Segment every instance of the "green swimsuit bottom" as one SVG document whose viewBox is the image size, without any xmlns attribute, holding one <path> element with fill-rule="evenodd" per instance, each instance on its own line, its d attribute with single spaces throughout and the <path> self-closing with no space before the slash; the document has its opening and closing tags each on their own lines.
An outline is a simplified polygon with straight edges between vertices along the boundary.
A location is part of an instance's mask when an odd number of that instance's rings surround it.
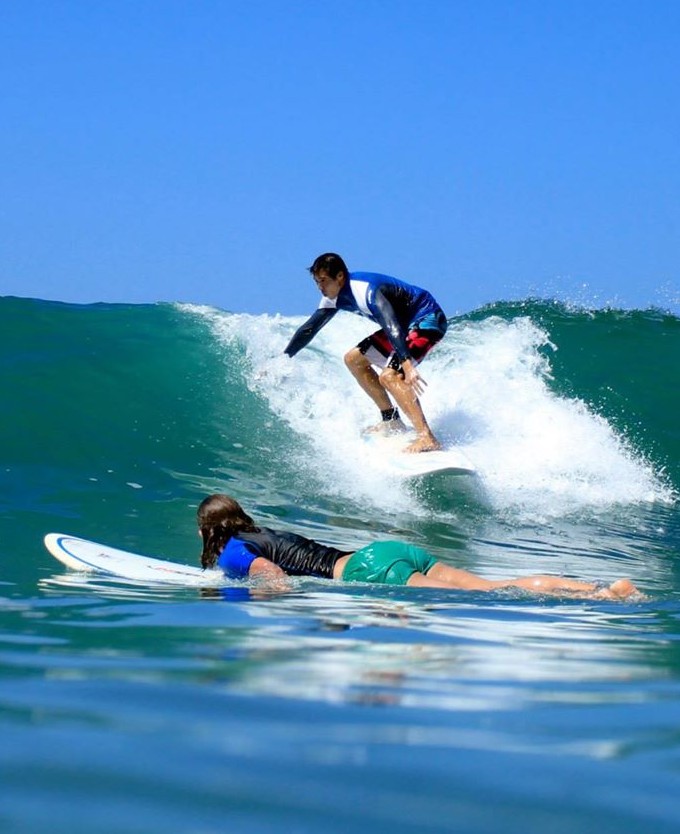
<svg viewBox="0 0 680 834">
<path fill-rule="evenodd" d="M 422 548 L 398 541 L 379 541 L 358 550 L 350 558 L 344 568 L 342 576 L 342 581 L 350 581 L 396 585 L 405 585 L 413 573 L 418 572 L 425 574 L 437 563 L 436 559 Z"/>
</svg>

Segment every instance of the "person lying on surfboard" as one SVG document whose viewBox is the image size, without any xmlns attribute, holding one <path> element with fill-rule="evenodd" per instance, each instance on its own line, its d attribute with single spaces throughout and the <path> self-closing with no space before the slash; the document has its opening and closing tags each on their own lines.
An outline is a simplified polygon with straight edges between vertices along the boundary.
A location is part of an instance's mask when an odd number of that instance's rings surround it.
<svg viewBox="0 0 680 834">
<path fill-rule="evenodd" d="M 368 431 L 383 431 L 387 433 L 404 429 L 399 410 L 410 420 L 416 432 L 416 439 L 406 447 L 405 451 L 416 452 L 432 451 L 441 448 L 426 419 L 419 400 L 426 384 L 417 370 L 418 364 L 447 331 L 447 319 L 440 306 L 428 291 L 386 275 L 364 272 L 349 272 L 343 259 L 335 253 L 326 253 L 316 258 L 309 270 L 322 294 L 320 305 L 315 312 L 296 332 L 283 352 L 292 357 L 309 343 L 324 325 L 340 310 L 356 313 L 377 322 L 381 328 L 346 353 L 345 363 L 361 387 L 381 411 L 382 423 Z M 379 376 L 374 366 L 381 369 Z"/>
<path fill-rule="evenodd" d="M 511 579 L 489 580 L 469 572 L 442 563 L 422 548 L 398 541 L 377 541 L 353 552 L 336 549 L 297 534 L 259 527 L 234 498 L 223 494 L 213 494 L 204 499 L 198 507 L 197 521 L 202 543 L 201 564 L 204 569 L 220 569 L 230 578 L 256 577 L 260 579 L 278 581 L 287 576 L 312 576 L 336 580 L 449 589 L 487 591 L 508 588 L 518 588 L 540 594 L 567 595 L 600 599 L 623 599 L 639 592 L 628 579 L 621 579 L 607 585 L 547 575 L 536 575 Z"/>
</svg>

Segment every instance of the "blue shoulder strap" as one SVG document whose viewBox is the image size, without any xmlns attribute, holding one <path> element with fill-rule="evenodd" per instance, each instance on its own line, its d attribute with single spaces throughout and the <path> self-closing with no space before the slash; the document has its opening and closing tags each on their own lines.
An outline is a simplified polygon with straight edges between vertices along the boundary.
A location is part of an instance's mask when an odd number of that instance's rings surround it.
<svg viewBox="0 0 680 834">
<path fill-rule="evenodd" d="M 217 560 L 217 564 L 229 578 L 243 578 L 248 575 L 251 564 L 258 555 L 250 545 L 236 538 L 232 537 L 228 542 Z"/>
</svg>

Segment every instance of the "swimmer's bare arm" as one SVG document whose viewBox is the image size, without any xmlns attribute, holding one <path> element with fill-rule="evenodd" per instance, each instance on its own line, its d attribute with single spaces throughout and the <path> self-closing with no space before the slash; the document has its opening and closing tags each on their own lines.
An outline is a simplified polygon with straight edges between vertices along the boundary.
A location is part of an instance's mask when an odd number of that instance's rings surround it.
<svg viewBox="0 0 680 834">
<path fill-rule="evenodd" d="M 253 595 L 287 592 L 290 588 L 289 576 L 278 565 L 263 557 L 257 557 L 251 564 L 249 569 L 248 578 L 254 580 L 254 587 L 252 591 Z"/>
<path fill-rule="evenodd" d="M 256 557 L 251 564 L 249 570 L 248 574 L 250 578 L 256 578 L 264 580 L 279 580 L 288 576 L 278 565 L 263 557 Z"/>
</svg>

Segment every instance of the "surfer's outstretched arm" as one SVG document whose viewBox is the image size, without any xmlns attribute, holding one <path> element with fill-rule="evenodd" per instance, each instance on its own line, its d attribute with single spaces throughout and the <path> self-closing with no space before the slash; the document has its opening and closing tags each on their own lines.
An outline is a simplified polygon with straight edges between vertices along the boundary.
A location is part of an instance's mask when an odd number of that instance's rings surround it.
<svg viewBox="0 0 680 834">
<path fill-rule="evenodd" d="M 302 325 L 298 329 L 289 342 L 284 351 L 288 356 L 292 357 L 312 341 L 316 334 L 327 324 L 337 311 L 331 308 L 318 308 L 312 316 Z"/>
</svg>

